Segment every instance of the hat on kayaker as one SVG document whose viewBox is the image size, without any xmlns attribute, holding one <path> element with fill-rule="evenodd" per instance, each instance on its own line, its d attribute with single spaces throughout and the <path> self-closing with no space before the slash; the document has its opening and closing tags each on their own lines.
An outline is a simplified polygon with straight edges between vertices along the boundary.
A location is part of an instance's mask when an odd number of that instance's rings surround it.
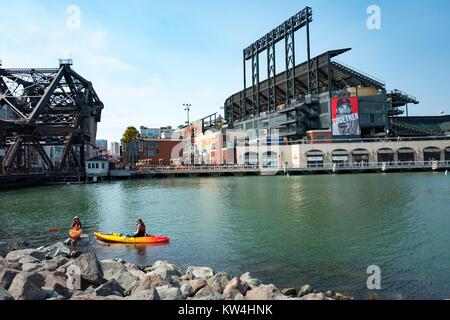
<svg viewBox="0 0 450 320">
<path fill-rule="evenodd" d="M 80 217 L 76 216 L 72 219 L 76 220 L 74 219 L 80 219 L 78 218 Z"/>
</svg>

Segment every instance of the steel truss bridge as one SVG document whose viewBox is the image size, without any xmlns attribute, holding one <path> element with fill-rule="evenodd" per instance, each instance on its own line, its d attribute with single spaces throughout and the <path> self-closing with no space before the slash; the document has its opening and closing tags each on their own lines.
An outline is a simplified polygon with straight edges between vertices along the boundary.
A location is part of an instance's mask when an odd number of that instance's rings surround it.
<svg viewBox="0 0 450 320">
<path fill-rule="evenodd" d="M 91 82 L 82 77 L 71 68 L 72 60 L 60 60 L 60 68 L 36 69 L 32 68 L 22 69 L 5 69 L 0 67 L 0 109 L 5 108 L 11 112 L 12 116 L 0 121 L 0 148 L 6 148 L 6 153 L 2 162 L 3 173 L 11 168 L 20 172 L 30 169 L 31 163 L 31 154 L 37 154 L 41 157 L 46 169 L 57 170 L 84 169 L 85 153 L 85 146 L 95 144 L 97 125 L 101 120 L 101 116 L 104 106 L 95 91 Z M 44 148 L 46 146 L 62 146 L 63 150 L 60 159 L 52 161 Z"/>
</svg>

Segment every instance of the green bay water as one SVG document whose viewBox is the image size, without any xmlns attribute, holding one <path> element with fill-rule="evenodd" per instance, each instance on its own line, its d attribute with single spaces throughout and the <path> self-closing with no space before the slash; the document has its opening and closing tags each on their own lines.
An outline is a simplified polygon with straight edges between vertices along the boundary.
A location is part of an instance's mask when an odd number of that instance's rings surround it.
<svg viewBox="0 0 450 320">
<path fill-rule="evenodd" d="M 120 258 L 143 265 L 150 264 L 157 260 L 168 260 L 185 268 L 191 265 L 207 266 L 236 275 L 249 271 L 266 283 L 274 283 L 280 287 L 298 287 L 308 283 L 321 290 L 333 290 L 359 298 L 412 299 L 450 299 L 450 177 L 440 173 L 412 173 L 408 174 L 372 174 L 281 177 L 193 178 L 123 181 L 91 185 L 73 185 L 18 189 L 0 193 L 0 240 L 27 241 L 31 247 L 50 243 L 66 238 L 66 232 L 54 234 L 48 233 L 49 228 L 69 227 L 73 216 L 78 214 L 85 225 L 93 226 L 91 231 L 132 233 L 136 217 L 144 218 L 149 233 L 169 235 L 172 243 L 162 246 L 136 246 L 95 244 L 95 249 L 100 259 Z M 382 291 L 367 290 L 367 268 L 372 265 L 380 266 L 382 273 Z"/>
</svg>

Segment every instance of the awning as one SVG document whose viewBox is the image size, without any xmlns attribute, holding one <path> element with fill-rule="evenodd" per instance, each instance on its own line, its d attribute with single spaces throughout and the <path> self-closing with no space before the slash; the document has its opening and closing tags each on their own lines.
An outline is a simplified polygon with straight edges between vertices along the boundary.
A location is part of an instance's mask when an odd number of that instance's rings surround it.
<svg viewBox="0 0 450 320">
<path fill-rule="evenodd" d="M 322 156 L 311 156 L 313 157 L 308 157 L 308 162 L 322 162 L 324 161 L 324 157 Z"/>
<path fill-rule="evenodd" d="M 319 151 L 310 151 L 306 153 L 308 157 L 309 156 L 322 156 L 323 158 L 323 152 Z"/>
<path fill-rule="evenodd" d="M 367 150 L 363 150 L 362 149 L 358 150 L 355 150 L 351 153 L 354 155 L 368 155 L 371 153 Z"/>
<path fill-rule="evenodd" d="M 334 156 L 348 156 L 349 154 L 349 152 L 345 150 L 335 150 L 337 151 L 333 151 L 332 154 Z"/>
<path fill-rule="evenodd" d="M 441 153 L 441 149 L 440 149 L 436 147 L 428 147 L 430 148 L 425 148 L 424 151 L 424 153 Z"/>
<path fill-rule="evenodd" d="M 406 148 L 402 149 L 400 149 L 399 148 L 398 153 L 403 154 L 409 154 L 414 153 L 416 152 L 412 149 Z"/>
<path fill-rule="evenodd" d="M 378 154 L 393 154 L 395 153 L 394 150 L 390 149 L 380 149 L 379 151 L 378 149 Z"/>
<path fill-rule="evenodd" d="M 349 161 L 349 157 L 348 155 L 346 156 L 333 156 L 333 161 Z"/>
</svg>

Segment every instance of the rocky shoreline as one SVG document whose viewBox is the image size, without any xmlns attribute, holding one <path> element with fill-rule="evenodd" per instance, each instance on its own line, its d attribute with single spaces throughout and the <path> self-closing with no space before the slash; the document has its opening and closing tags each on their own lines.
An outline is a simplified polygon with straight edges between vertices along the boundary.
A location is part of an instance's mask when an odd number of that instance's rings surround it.
<svg viewBox="0 0 450 320">
<path fill-rule="evenodd" d="M 10 251 L 6 243 L 0 243 L 0 300 L 267 300 L 351 300 L 352 298 L 333 292 L 316 292 L 313 287 L 306 285 L 299 289 L 293 288 L 280 289 L 272 284 L 264 284 L 249 273 L 233 278 L 224 272 L 216 273 L 211 267 L 188 267 L 185 271 L 175 265 L 165 261 L 157 261 L 151 265 L 139 266 L 119 259 L 99 261 L 88 242 L 73 246 L 68 239 L 65 243 L 59 243 L 46 247 Z"/>
</svg>

